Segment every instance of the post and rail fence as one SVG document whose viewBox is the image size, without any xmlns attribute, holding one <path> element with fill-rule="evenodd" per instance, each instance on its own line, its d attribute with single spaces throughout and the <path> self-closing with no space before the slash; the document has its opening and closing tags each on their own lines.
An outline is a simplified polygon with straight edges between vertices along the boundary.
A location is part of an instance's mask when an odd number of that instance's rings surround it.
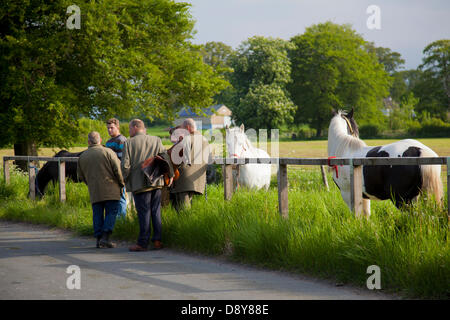
<svg viewBox="0 0 450 320">
<path fill-rule="evenodd" d="M 60 201 L 64 203 L 66 199 L 65 176 L 65 162 L 77 162 L 79 157 L 48 157 L 26 156 L 3 156 L 3 162 L 4 178 L 6 183 L 8 184 L 10 179 L 9 166 L 9 161 L 28 161 L 29 187 L 29 194 L 31 199 L 35 200 L 36 191 L 35 188 L 35 182 L 36 176 L 34 166 L 30 165 L 32 161 L 54 161 L 58 162 L 58 171 L 59 193 Z"/>
<path fill-rule="evenodd" d="M 316 165 L 321 166 L 325 185 L 328 190 L 328 185 L 325 174 L 324 166 L 350 166 L 351 200 L 351 207 L 353 212 L 358 216 L 362 211 L 362 166 L 385 165 L 445 165 L 447 169 L 446 171 L 447 181 L 447 198 L 450 199 L 450 157 L 413 157 L 391 158 L 370 157 L 368 158 L 214 158 L 212 164 L 223 165 L 224 195 L 224 200 L 231 200 L 233 192 L 233 185 L 232 174 L 233 166 L 251 163 L 274 164 L 278 164 L 278 192 L 279 212 L 282 217 L 287 218 L 289 213 L 288 208 L 288 184 L 287 165 Z M 17 160 L 28 161 L 30 194 L 31 199 L 35 200 L 35 171 L 33 166 L 31 166 L 31 161 L 58 161 L 59 185 L 59 190 L 60 200 L 64 202 L 66 199 L 65 186 L 65 162 L 77 162 L 79 158 L 69 157 L 49 157 L 15 156 L 3 156 L 3 163 L 4 176 L 6 183 L 9 183 L 9 161 Z M 450 201 L 447 201 L 447 211 L 450 220 Z"/>
</svg>

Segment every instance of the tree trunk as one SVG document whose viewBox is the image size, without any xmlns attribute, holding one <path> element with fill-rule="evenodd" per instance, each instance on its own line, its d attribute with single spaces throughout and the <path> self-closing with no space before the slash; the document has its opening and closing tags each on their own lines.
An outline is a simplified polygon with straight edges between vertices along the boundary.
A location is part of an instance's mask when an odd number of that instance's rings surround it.
<svg viewBox="0 0 450 320">
<path fill-rule="evenodd" d="M 322 136 L 322 127 L 319 125 L 316 130 L 317 130 L 316 135 L 317 139 L 318 138 Z"/>
<path fill-rule="evenodd" d="M 26 142 L 22 142 L 14 144 L 14 155 L 17 156 L 37 156 L 37 149 L 35 143 L 30 141 L 24 141 Z M 15 165 L 20 169 L 25 172 L 28 172 L 27 161 L 15 161 Z"/>
</svg>

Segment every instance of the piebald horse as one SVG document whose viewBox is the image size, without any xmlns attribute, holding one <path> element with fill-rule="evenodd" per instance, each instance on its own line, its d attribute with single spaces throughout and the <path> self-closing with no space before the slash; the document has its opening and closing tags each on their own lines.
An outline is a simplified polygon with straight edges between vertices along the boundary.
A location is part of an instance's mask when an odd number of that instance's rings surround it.
<svg viewBox="0 0 450 320">
<path fill-rule="evenodd" d="M 394 165 L 392 166 L 363 166 L 363 213 L 366 217 L 370 217 L 370 199 L 377 200 L 391 199 L 397 208 L 408 205 L 418 197 L 421 192 L 426 191 L 429 195 L 433 195 L 439 206 L 443 195 L 443 187 L 440 175 L 442 168 L 438 165 Z M 428 147 L 418 141 L 411 139 L 406 139 L 382 146 L 367 146 L 359 137 L 358 127 L 353 117 L 353 108 L 349 114 L 342 111 L 335 112 L 330 124 L 328 132 L 328 157 L 354 158 L 375 157 L 439 157 L 436 153 Z M 350 208 L 350 166 L 339 166 L 333 174 L 333 179 L 338 187 L 345 202 Z"/>
</svg>

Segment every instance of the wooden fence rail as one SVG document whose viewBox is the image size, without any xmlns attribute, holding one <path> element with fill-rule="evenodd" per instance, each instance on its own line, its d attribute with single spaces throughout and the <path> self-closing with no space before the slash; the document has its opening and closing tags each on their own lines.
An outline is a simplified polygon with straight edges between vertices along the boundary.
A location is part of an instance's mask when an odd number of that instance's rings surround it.
<svg viewBox="0 0 450 320">
<path fill-rule="evenodd" d="M 420 158 L 416 157 L 386 158 L 373 157 L 369 158 L 265 158 L 214 158 L 213 163 L 223 165 L 224 195 L 225 200 L 232 199 L 233 187 L 232 172 L 233 166 L 251 163 L 272 164 L 278 165 L 278 188 L 279 210 L 280 215 L 284 217 L 288 217 L 288 184 L 287 165 L 293 165 L 341 166 L 344 165 L 350 166 L 351 198 L 351 207 L 354 213 L 358 216 L 362 211 L 362 166 L 367 165 L 446 165 L 447 185 L 447 204 L 448 216 L 450 220 L 450 157 L 428 157 Z M 9 183 L 10 176 L 9 169 L 9 161 L 16 160 L 23 160 L 28 161 L 29 172 L 30 198 L 35 199 L 35 172 L 34 167 L 30 165 L 31 161 L 58 161 L 59 185 L 60 200 L 64 202 L 66 198 L 65 191 L 65 162 L 77 162 L 79 158 L 69 157 L 39 157 L 17 156 L 4 156 L 3 161 L 4 176 L 6 183 Z M 323 166 L 322 173 L 324 173 Z"/>
<path fill-rule="evenodd" d="M 3 159 L 3 166 L 5 182 L 8 184 L 10 180 L 9 165 L 9 161 L 15 160 L 28 161 L 29 185 L 29 195 L 32 200 L 35 200 L 36 195 L 35 184 L 36 179 L 35 168 L 31 163 L 33 161 L 54 161 L 58 162 L 58 170 L 59 192 L 60 201 L 64 203 L 66 199 L 65 176 L 65 162 L 78 162 L 78 157 L 51 157 L 17 156 L 4 156 Z"/>
</svg>

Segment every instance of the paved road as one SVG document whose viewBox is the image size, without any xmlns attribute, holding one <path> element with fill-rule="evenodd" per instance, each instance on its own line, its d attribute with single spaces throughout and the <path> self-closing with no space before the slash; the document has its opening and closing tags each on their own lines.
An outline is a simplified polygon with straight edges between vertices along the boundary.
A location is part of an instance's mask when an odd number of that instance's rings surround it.
<svg viewBox="0 0 450 320">
<path fill-rule="evenodd" d="M 28 224 L 0 221 L 0 299 L 184 299 L 260 300 L 271 299 L 275 300 L 318 299 L 392 299 L 393 297 L 376 292 L 344 286 L 338 287 L 327 282 L 279 272 L 267 271 L 222 261 L 223 260 L 186 254 L 167 249 L 140 253 L 132 253 L 127 250 L 128 243 L 122 243 L 115 249 L 95 249 L 93 238 L 76 236 L 66 231 Z M 71 275 L 66 272 L 69 265 L 77 265 L 80 269 L 80 289 L 68 289 L 66 282 Z"/>
</svg>

